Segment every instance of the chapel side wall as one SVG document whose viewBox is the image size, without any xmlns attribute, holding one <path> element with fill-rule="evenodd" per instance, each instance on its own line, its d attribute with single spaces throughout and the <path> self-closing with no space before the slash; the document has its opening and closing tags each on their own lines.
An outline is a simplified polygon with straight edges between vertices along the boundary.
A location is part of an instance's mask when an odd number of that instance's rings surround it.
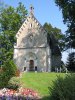
<svg viewBox="0 0 75 100">
<path fill-rule="evenodd" d="M 21 49 L 15 48 L 14 49 L 14 59 L 13 59 L 15 63 L 16 64 L 18 69 L 21 71 L 22 71 L 22 67 L 24 64 L 24 56 L 22 54 Z M 15 52 L 16 51 L 18 52 Z M 23 53 L 24 53 L 24 52 L 23 51 Z"/>
<path fill-rule="evenodd" d="M 51 72 L 51 50 L 48 44 L 46 50 L 47 56 L 46 60 L 47 64 L 47 71 L 50 72 Z"/>
</svg>

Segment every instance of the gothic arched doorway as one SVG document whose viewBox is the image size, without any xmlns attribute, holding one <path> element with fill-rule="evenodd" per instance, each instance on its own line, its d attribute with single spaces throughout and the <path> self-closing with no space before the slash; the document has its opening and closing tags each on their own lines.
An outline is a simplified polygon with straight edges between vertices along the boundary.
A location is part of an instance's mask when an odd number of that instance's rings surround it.
<svg viewBox="0 0 75 100">
<path fill-rule="evenodd" d="M 29 71 L 34 71 L 34 60 L 30 60 L 29 63 Z"/>
</svg>

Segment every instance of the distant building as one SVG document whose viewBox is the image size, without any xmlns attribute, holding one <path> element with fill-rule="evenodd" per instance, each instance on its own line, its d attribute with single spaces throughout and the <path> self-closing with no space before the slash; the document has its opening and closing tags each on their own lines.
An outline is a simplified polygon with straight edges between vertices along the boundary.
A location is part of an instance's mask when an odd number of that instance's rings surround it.
<svg viewBox="0 0 75 100">
<path fill-rule="evenodd" d="M 25 21 L 22 25 L 17 34 L 16 33 L 17 42 L 15 46 L 14 47 L 14 61 L 20 71 L 36 71 L 34 70 L 41 71 L 45 71 L 49 72 L 53 69 L 50 67 L 54 67 L 61 66 L 61 53 L 57 53 L 59 50 L 58 46 L 55 45 L 57 43 L 55 43 L 53 39 L 54 37 L 55 36 L 51 35 L 51 44 L 50 43 L 49 44 L 47 40 L 48 36 L 46 31 L 45 30 L 35 17 L 33 13 L 33 9 L 34 9 L 31 5 L 30 9 L 30 13 L 26 20 Z M 54 46 L 53 47 L 52 43 L 54 44 Z M 54 55 L 57 54 L 59 55 Z M 51 47 L 50 45 L 51 45 L 52 45 Z"/>
</svg>

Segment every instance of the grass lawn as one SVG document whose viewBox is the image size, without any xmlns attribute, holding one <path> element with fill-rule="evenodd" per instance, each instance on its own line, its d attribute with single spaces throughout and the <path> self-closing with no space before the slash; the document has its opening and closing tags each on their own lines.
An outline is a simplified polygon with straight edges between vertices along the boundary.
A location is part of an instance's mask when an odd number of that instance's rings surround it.
<svg viewBox="0 0 75 100">
<path fill-rule="evenodd" d="M 48 96 L 49 94 L 49 92 L 48 87 L 52 85 L 52 81 L 56 79 L 57 77 L 57 75 L 59 75 L 63 77 L 65 76 L 65 73 L 38 73 L 30 72 L 26 72 L 28 73 L 23 73 L 21 79 L 20 80 L 23 86 L 23 87 L 30 88 L 36 91 L 42 96 Z"/>
</svg>

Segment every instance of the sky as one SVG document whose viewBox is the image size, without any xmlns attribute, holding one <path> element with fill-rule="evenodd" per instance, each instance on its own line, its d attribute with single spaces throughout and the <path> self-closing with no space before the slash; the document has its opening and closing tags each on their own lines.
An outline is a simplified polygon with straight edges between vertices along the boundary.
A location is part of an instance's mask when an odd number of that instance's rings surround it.
<svg viewBox="0 0 75 100">
<path fill-rule="evenodd" d="M 51 24 L 53 27 L 57 27 L 57 28 L 61 29 L 62 33 L 66 34 L 65 33 L 65 32 L 67 29 L 66 25 L 63 24 L 63 19 L 61 10 L 59 10 L 59 7 L 57 7 L 54 1 L 56 0 L 0 0 L 0 1 L 4 1 L 4 3 L 7 3 L 5 4 L 10 5 L 14 7 L 17 7 L 19 2 L 22 2 L 28 11 L 29 11 L 29 8 L 31 4 L 33 5 L 34 9 L 34 14 L 37 19 L 41 24 L 42 25 L 46 22 Z M 62 55 L 62 59 L 65 63 L 66 62 L 67 54 L 67 52 L 64 52 Z"/>
</svg>

